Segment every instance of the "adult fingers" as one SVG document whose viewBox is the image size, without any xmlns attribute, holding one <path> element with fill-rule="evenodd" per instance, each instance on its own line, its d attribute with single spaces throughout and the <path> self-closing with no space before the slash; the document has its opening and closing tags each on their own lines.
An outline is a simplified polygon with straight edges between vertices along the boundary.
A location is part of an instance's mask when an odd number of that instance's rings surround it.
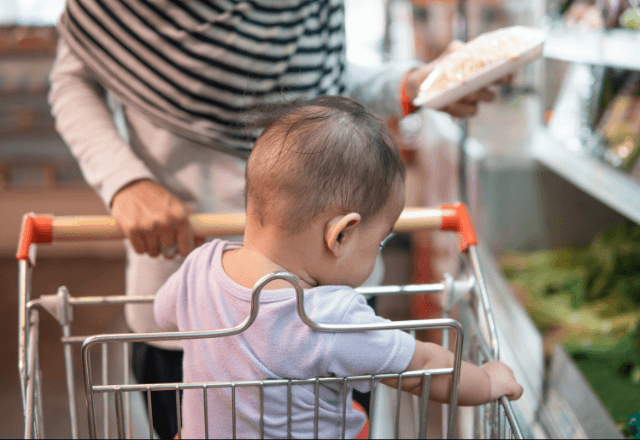
<svg viewBox="0 0 640 440">
<path fill-rule="evenodd" d="M 152 257 L 156 257 L 159 253 L 160 249 L 160 239 L 159 235 L 160 229 L 156 224 L 155 227 L 148 229 L 144 234 L 145 247 L 145 251 Z"/>
<path fill-rule="evenodd" d="M 177 245 L 177 250 L 180 255 L 185 256 L 194 248 L 194 242 L 193 233 L 188 218 L 190 209 L 181 202 L 180 200 L 173 198 L 171 202 L 170 211 L 173 221 L 174 236 L 171 238 L 176 241 L 171 243 Z"/>
<path fill-rule="evenodd" d="M 473 116 L 477 113 L 479 102 L 490 102 L 496 99 L 496 94 L 488 88 L 484 88 L 468 95 L 464 98 L 444 108 L 443 111 L 444 111 L 455 117 L 466 118 Z"/>
<path fill-rule="evenodd" d="M 509 74 L 495 82 L 496 85 L 500 85 L 509 84 L 513 81 L 514 77 L 514 74 L 512 73 L 510 74 Z"/>
<path fill-rule="evenodd" d="M 120 190 L 114 197 L 112 204 L 112 212 L 132 246 L 137 253 L 147 253 L 154 258 L 161 252 L 166 258 L 172 258 L 178 251 L 185 256 L 194 248 L 193 235 L 188 220 L 189 209 L 176 197 L 164 188 L 148 180 L 140 180 L 129 185 Z"/>
<path fill-rule="evenodd" d="M 477 112 L 477 102 L 470 102 L 460 101 L 445 107 L 444 111 L 455 117 L 463 118 L 467 118 L 476 114 Z"/>
<path fill-rule="evenodd" d="M 492 91 L 486 88 L 478 91 L 466 97 L 465 101 L 470 103 L 483 101 L 486 102 L 491 102 L 496 98 L 496 94 Z"/>
<path fill-rule="evenodd" d="M 122 216 L 116 218 L 117 221 L 129 242 L 136 253 L 143 254 L 147 252 L 149 248 L 148 238 L 148 231 L 141 227 L 139 223 L 130 217 Z"/>
<path fill-rule="evenodd" d="M 176 242 L 179 254 L 183 256 L 187 256 L 195 247 L 194 239 L 192 230 L 187 219 L 179 222 L 178 224 L 176 236 Z"/>
<path fill-rule="evenodd" d="M 172 196 L 167 190 L 151 181 L 143 179 L 132 183 L 121 189 L 114 197 L 112 203 L 112 213 L 116 220 L 131 243 L 134 250 L 138 253 L 147 253 L 151 256 L 157 256 L 159 247 L 163 239 L 162 235 L 163 228 L 170 228 L 171 219 L 168 215 L 169 206 L 168 201 Z"/>
<path fill-rule="evenodd" d="M 437 58 L 442 58 L 454 52 L 456 52 L 462 49 L 465 45 L 465 43 L 459 40 L 452 40 L 441 55 Z"/>
<path fill-rule="evenodd" d="M 161 227 L 160 230 L 160 253 L 162 253 L 165 258 L 173 258 L 175 255 L 176 233 L 172 224 L 167 225 L 169 226 Z"/>
<path fill-rule="evenodd" d="M 131 244 L 133 248 L 136 253 L 141 254 L 145 253 L 146 249 L 146 245 L 144 237 L 140 232 L 136 231 L 131 232 L 126 234 L 127 238 Z"/>
</svg>

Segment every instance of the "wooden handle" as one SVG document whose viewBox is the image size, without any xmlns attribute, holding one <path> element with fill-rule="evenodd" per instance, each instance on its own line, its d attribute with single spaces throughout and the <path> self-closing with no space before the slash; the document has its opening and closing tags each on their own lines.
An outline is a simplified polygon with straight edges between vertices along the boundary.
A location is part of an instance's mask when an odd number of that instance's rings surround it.
<svg viewBox="0 0 640 440">
<path fill-rule="evenodd" d="M 62 216 L 52 218 L 52 227 L 53 241 L 73 241 L 120 239 L 125 238 L 114 218 L 109 216 Z M 239 235 L 243 235 L 246 222 L 246 214 L 195 214 L 188 217 L 195 236 L 200 237 L 215 237 Z M 405 233 L 432 228 L 439 228 L 442 220 L 442 211 L 438 209 L 408 208 L 403 211 L 393 231 Z"/>
<path fill-rule="evenodd" d="M 31 244 L 42 244 L 54 241 L 75 241 L 125 239 L 125 237 L 115 219 L 109 216 L 38 216 L 31 213 L 24 215 L 18 246 L 17 260 L 28 259 Z M 409 233 L 429 229 L 437 229 L 457 231 L 460 237 L 461 250 L 465 251 L 468 246 L 476 244 L 477 240 L 466 207 L 462 204 L 443 206 L 439 208 L 407 208 L 403 211 L 394 228 L 394 232 Z M 243 236 L 247 218 L 242 212 L 234 214 L 194 214 L 189 217 L 189 222 L 196 237 Z"/>
<path fill-rule="evenodd" d="M 394 232 L 401 233 L 406 233 L 415 232 L 428 229 L 440 228 L 442 220 L 442 210 L 433 208 L 405 208 L 394 227 Z"/>
<path fill-rule="evenodd" d="M 52 218 L 52 225 L 53 241 L 73 241 L 119 239 L 126 238 L 113 217 L 107 216 L 62 216 Z M 245 214 L 195 214 L 189 216 L 190 225 L 196 237 L 214 237 L 240 235 L 244 233 L 246 219 Z"/>
</svg>

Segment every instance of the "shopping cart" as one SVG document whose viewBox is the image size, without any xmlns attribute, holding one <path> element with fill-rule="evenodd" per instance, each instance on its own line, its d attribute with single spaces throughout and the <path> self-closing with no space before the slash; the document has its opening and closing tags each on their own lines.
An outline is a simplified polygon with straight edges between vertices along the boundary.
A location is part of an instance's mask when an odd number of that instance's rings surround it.
<svg viewBox="0 0 640 440">
<path fill-rule="evenodd" d="M 399 321 L 372 325 L 327 325 L 314 322 L 305 313 L 303 291 L 296 277 L 284 272 L 273 273 L 260 280 L 254 288 L 249 316 L 239 326 L 214 331 L 76 336 L 71 333 L 74 309 L 95 306 L 151 303 L 154 297 L 115 296 L 97 297 L 72 297 L 64 286 L 54 294 L 31 299 L 31 282 L 37 244 L 65 241 L 123 239 L 123 234 L 112 217 L 57 217 L 28 214 L 24 216 L 17 256 L 19 268 L 19 368 L 25 424 L 25 438 L 44 438 L 42 382 L 38 349 L 39 309 L 46 310 L 61 324 L 72 438 L 79 436 L 79 421 L 74 378 L 73 347 L 81 345 L 89 436 L 109 438 L 116 430 L 119 438 L 132 438 L 131 396 L 141 392 L 150 397 L 152 392 L 174 390 L 179 413 L 181 392 L 185 390 L 202 390 L 204 411 L 207 415 L 207 391 L 214 388 L 225 388 L 231 391 L 231 436 L 235 438 L 236 415 L 235 396 L 243 388 L 252 387 L 258 390 L 260 405 L 259 434 L 264 435 L 264 389 L 271 387 L 281 387 L 288 397 L 287 434 L 292 434 L 291 393 L 294 386 L 313 386 L 316 398 L 313 432 L 315 438 L 318 434 L 318 392 L 320 385 L 337 384 L 342 387 L 342 438 L 345 434 L 346 391 L 349 383 L 368 380 L 372 388 L 369 435 L 375 437 L 426 437 L 431 377 L 439 375 L 451 375 L 453 384 L 442 427 L 450 439 L 460 430 L 456 420 L 460 362 L 464 358 L 479 365 L 499 357 L 499 347 L 489 299 L 476 251 L 476 237 L 465 206 L 460 204 L 436 209 L 405 209 L 393 230 L 403 234 L 433 227 L 457 232 L 464 262 L 465 273 L 460 281 L 448 276 L 440 283 L 432 284 L 359 288 L 360 293 L 373 296 L 442 293 L 445 300 L 444 317 L 440 319 Z M 298 313 L 303 322 L 315 331 L 328 332 L 398 329 L 410 331 L 441 329 L 444 346 L 451 347 L 456 357 L 452 368 L 388 374 L 300 379 L 270 379 L 255 381 L 157 384 L 133 384 L 129 377 L 130 342 L 223 337 L 237 334 L 247 329 L 257 317 L 260 291 L 273 279 L 287 280 L 296 291 Z M 496 402 L 474 409 L 471 422 L 474 438 L 523 438 L 509 400 L 503 396 Z M 191 215 L 190 222 L 195 235 L 202 237 L 242 235 L 246 218 L 241 214 Z M 119 344 L 122 350 L 123 370 L 116 384 L 110 383 L 109 360 L 110 346 Z M 402 380 L 410 377 L 423 377 L 422 398 L 401 393 Z M 100 346 L 101 367 L 99 385 L 94 374 L 91 350 Z M 386 378 L 398 379 L 397 393 L 379 382 Z M 149 437 L 153 437 L 151 401 L 148 397 Z M 448 317 L 455 306 L 457 321 Z M 205 433 L 209 432 L 205 416 Z"/>
</svg>

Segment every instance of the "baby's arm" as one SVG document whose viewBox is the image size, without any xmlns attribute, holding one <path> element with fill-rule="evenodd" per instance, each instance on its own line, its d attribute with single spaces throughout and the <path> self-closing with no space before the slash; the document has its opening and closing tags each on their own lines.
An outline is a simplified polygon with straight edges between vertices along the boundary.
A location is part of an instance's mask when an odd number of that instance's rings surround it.
<svg viewBox="0 0 640 440">
<path fill-rule="evenodd" d="M 518 400 L 523 392 L 523 388 L 516 382 L 512 370 L 501 362 L 493 361 L 480 367 L 466 362 L 461 364 L 458 404 L 462 406 L 475 406 L 491 402 L 506 394 L 510 400 Z M 415 351 L 406 371 L 452 368 L 454 360 L 454 353 L 436 344 L 416 341 Z M 450 397 L 452 380 L 451 375 L 439 375 L 431 377 L 430 399 L 442 403 L 448 403 Z M 402 379 L 402 390 L 418 395 L 422 394 L 422 377 Z M 386 379 L 381 382 L 392 387 L 397 387 L 398 379 Z"/>
</svg>

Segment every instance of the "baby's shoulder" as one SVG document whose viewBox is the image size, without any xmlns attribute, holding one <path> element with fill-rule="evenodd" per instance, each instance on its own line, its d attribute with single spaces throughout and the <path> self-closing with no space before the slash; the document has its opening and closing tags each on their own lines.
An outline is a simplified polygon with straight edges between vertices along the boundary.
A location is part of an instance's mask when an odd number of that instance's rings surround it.
<svg viewBox="0 0 640 440">
<path fill-rule="evenodd" d="M 197 247 L 190 252 L 185 259 L 184 264 L 191 265 L 196 265 L 199 263 L 211 264 L 218 253 L 220 257 L 227 246 L 232 244 L 219 239 L 215 239 L 205 243 Z"/>
<path fill-rule="evenodd" d="M 179 270 L 181 276 L 189 280 L 199 283 L 202 278 L 215 274 L 216 271 L 211 269 L 216 267 L 216 259 L 219 259 L 226 244 L 224 241 L 218 239 L 205 243 L 191 251 L 186 257 Z"/>
<path fill-rule="evenodd" d="M 374 314 L 373 310 L 368 305 L 365 298 L 353 288 L 346 286 L 322 286 L 311 290 L 305 296 L 305 302 L 309 303 L 311 312 L 318 318 L 319 322 L 332 323 L 339 323 L 344 321 L 346 317 L 351 317 L 362 314 Z"/>
</svg>

